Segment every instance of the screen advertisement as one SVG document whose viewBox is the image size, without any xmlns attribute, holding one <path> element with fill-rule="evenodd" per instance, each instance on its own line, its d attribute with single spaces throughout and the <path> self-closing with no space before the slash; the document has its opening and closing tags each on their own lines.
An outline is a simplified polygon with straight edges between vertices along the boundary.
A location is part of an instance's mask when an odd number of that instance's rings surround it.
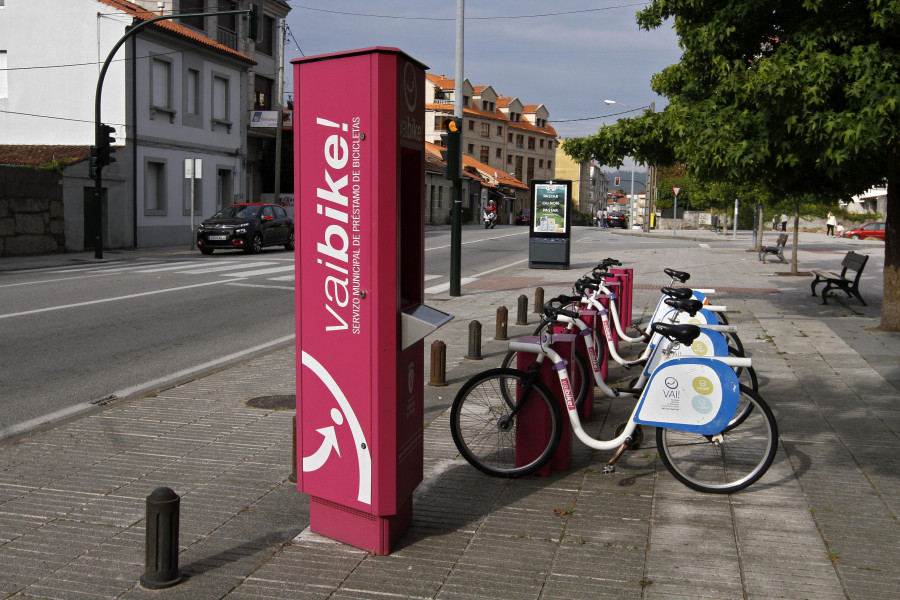
<svg viewBox="0 0 900 600">
<path fill-rule="evenodd" d="M 568 186 L 565 182 L 554 183 L 536 183 L 534 189 L 534 207 L 532 225 L 534 232 L 543 233 L 565 233 L 567 229 Z"/>
</svg>

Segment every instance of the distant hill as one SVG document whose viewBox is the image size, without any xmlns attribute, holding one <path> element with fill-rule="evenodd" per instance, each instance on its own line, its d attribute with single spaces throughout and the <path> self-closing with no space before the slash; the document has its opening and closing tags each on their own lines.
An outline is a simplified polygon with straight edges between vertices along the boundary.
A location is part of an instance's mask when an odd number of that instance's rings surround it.
<svg viewBox="0 0 900 600">
<path fill-rule="evenodd" d="M 609 189 L 612 190 L 620 188 L 627 193 L 630 192 L 631 186 L 630 182 L 632 174 L 630 169 L 620 169 L 616 170 L 604 169 L 602 171 L 609 181 Z M 635 184 L 635 193 L 637 194 L 643 191 L 643 186 L 646 182 L 646 170 L 636 170 L 634 174 Z M 618 188 L 615 185 L 615 177 L 620 177 L 620 182 Z"/>
</svg>

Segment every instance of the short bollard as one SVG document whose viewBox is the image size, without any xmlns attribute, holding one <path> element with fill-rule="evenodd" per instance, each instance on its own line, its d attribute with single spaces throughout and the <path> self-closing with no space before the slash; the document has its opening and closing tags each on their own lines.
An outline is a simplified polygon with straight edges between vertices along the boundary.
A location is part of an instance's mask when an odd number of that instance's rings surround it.
<svg viewBox="0 0 900 600">
<path fill-rule="evenodd" d="M 542 310 L 544 305 L 544 289 L 541 287 L 537 287 L 535 292 L 534 314 L 542 314 Z"/>
<path fill-rule="evenodd" d="M 164 589 L 178 584 L 183 579 L 178 567 L 178 550 L 180 498 L 172 489 L 165 487 L 158 487 L 146 499 L 145 573 L 140 577 L 141 586 L 148 589 Z"/>
<path fill-rule="evenodd" d="M 518 303 L 517 318 L 516 325 L 527 325 L 528 323 L 527 319 L 528 301 L 527 296 L 523 294 L 518 297 Z"/>
<path fill-rule="evenodd" d="M 502 306 L 497 309 L 496 328 L 494 339 L 502 341 L 508 340 L 507 333 L 508 309 L 504 306 Z"/>
<path fill-rule="evenodd" d="M 435 340 L 431 346 L 430 380 L 428 385 L 437 387 L 446 385 L 446 346 L 444 342 L 440 340 Z"/>
<path fill-rule="evenodd" d="M 481 335 L 482 325 L 476 320 L 472 320 L 469 325 L 468 352 L 466 359 L 479 360 L 483 358 L 481 354 Z"/>
</svg>

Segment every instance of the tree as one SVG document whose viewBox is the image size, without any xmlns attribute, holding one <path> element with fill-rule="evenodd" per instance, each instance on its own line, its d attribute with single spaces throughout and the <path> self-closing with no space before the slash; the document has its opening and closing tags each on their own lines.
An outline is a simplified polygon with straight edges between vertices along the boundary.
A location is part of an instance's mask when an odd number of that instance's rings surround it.
<svg viewBox="0 0 900 600">
<path fill-rule="evenodd" d="M 652 88 L 669 99 L 667 108 L 604 128 L 592 137 L 566 141 L 564 148 L 572 157 L 593 156 L 610 164 L 626 154 L 664 166 L 680 159 L 700 179 L 736 182 L 759 181 L 776 198 L 852 196 L 887 180 L 888 190 L 882 329 L 900 331 L 900 143 L 900 40 L 896 33 L 900 24 L 900 0 L 733 0 L 726 3 L 713 0 L 654 0 L 638 14 L 638 24 L 645 29 L 658 28 L 671 17 L 684 52 L 681 61 L 653 77 Z"/>
</svg>

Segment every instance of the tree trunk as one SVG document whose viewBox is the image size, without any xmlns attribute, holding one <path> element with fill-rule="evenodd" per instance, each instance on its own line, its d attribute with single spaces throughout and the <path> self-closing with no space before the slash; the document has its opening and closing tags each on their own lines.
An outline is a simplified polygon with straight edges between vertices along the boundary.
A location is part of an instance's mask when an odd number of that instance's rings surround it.
<svg viewBox="0 0 900 600">
<path fill-rule="evenodd" d="M 760 203 L 760 209 L 758 214 L 757 225 L 757 233 L 755 241 L 754 240 L 755 246 L 751 249 L 754 251 L 759 251 L 763 244 L 763 236 L 765 223 L 764 214 L 764 205 Z"/>
<path fill-rule="evenodd" d="M 800 204 L 800 200 L 797 198 L 796 203 L 793 230 L 792 258 L 791 265 L 791 275 L 799 275 L 798 266 L 798 250 L 799 228 Z"/>
<path fill-rule="evenodd" d="M 883 298 L 880 329 L 891 331 L 900 331 L 900 186 L 900 142 L 889 152 L 887 170 L 887 208 L 885 218 L 886 225 L 885 238 L 885 253 L 883 279 Z"/>
</svg>

